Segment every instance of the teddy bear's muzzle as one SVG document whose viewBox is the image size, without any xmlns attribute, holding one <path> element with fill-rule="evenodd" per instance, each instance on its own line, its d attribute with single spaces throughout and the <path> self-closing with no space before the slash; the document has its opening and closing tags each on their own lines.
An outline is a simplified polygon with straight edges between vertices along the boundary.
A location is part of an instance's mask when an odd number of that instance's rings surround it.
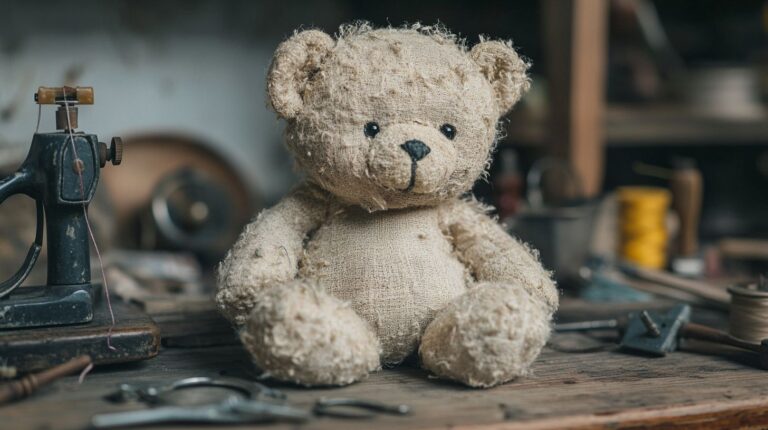
<svg viewBox="0 0 768 430">
<path fill-rule="evenodd" d="M 457 154 L 455 148 L 433 127 L 416 124 L 395 124 L 385 128 L 371 141 L 367 155 L 367 165 L 366 174 L 374 183 L 388 190 L 403 193 L 427 194 L 432 193 L 444 186 L 455 166 Z"/>
</svg>

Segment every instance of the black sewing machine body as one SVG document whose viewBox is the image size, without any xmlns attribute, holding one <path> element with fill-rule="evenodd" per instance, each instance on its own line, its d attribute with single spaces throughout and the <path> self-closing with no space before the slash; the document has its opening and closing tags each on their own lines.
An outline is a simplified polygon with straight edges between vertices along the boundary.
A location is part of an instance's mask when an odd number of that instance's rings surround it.
<svg viewBox="0 0 768 430">
<path fill-rule="evenodd" d="M 95 192 L 101 165 L 98 138 L 92 134 L 63 132 L 35 134 L 28 156 L 17 172 L 0 182 L 0 202 L 13 194 L 25 194 L 37 201 L 37 232 L 35 241 L 29 251 L 24 263 L 14 276 L 0 285 L 0 328 L 15 328 L 83 323 L 91 320 L 93 316 L 93 301 L 90 268 L 89 236 L 86 215 L 87 207 Z M 46 228 L 48 251 L 47 286 L 17 289 L 29 273 L 36 261 L 42 246 L 43 224 Z"/>
<path fill-rule="evenodd" d="M 121 138 L 114 137 L 109 146 L 98 141 L 96 135 L 77 132 L 78 106 L 94 104 L 93 89 L 89 87 L 39 87 L 34 100 L 41 105 L 59 105 L 56 115 L 56 132 L 34 134 L 28 156 L 15 173 L 0 181 L 0 204 L 14 194 L 25 194 L 35 200 L 37 219 L 35 238 L 21 267 L 10 279 L 0 283 L 0 347 L 2 364 L 23 371 L 46 369 L 78 356 L 89 355 L 95 364 L 126 362 L 146 359 L 157 355 L 160 343 L 159 330 L 150 317 L 134 306 L 123 302 L 109 303 L 105 288 L 91 282 L 90 238 L 87 209 L 96 192 L 101 169 L 110 161 L 114 166 L 122 162 L 123 148 Z M 46 286 L 21 286 L 31 271 L 42 249 L 44 232 L 46 236 L 48 259 Z"/>
<path fill-rule="evenodd" d="M 113 137 L 111 147 L 99 142 L 95 135 L 75 131 L 78 124 L 78 104 L 93 105 L 93 89 L 89 87 L 64 87 L 52 88 L 40 87 L 34 98 L 39 105 L 54 104 L 60 106 L 56 112 L 56 126 L 59 131 L 50 133 L 35 133 L 26 159 L 15 173 L 0 182 L 0 204 L 14 194 L 25 194 L 36 201 L 36 236 L 21 267 L 10 279 L 0 283 L 0 329 L 9 329 L 89 323 L 94 316 L 94 287 L 91 283 L 89 232 L 87 208 L 95 193 L 101 168 L 109 161 L 118 166 L 122 159 L 122 140 Z M 19 288 L 31 271 L 42 249 L 44 227 L 47 238 L 48 263 L 47 282 L 45 286 Z"/>
</svg>

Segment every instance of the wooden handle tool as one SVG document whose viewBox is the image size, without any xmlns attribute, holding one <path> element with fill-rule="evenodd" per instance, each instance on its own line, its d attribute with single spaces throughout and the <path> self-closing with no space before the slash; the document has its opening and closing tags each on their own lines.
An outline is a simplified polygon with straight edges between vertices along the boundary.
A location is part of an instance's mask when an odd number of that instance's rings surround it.
<svg viewBox="0 0 768 430">
<path fill-rule="evenodd" d="M 670 180 L 670 186 L 673 197 L 673 207 L 680 219 L 680 226 L 677 257 L 695 257 L 698 251 L 698 232 L 703 190 L 703 182 L 701 173 L 695 166 L 692 161 L 681 163 L 672 172 Z"/>
<path fill-rule="evenodd" d="M 759 344 L 746 341 L 737 338 L 723 331 L 712 328 L 704 325 L 693 323 L 686 323 L 681 329 L 679 335 L 682 338 L 694 339 L 727 345 L 751 351 L 758 353 L 761 365 L 764 369 L 768 369 L 768 341 L 765 340 Z"/>
<path fill-rule="evenodd" d="M 28 375 L 16 381 L 10 382 L 4 385 L 0 386 L 0 404 L 2 404 L 27 397 L 34 393 L 37 389 L 50 383 L 55 380 L 82 370 L 92 363 L 91 356 L 84 355 L 75 358 L 67 362 L 42 372 Z"/>
</svg>

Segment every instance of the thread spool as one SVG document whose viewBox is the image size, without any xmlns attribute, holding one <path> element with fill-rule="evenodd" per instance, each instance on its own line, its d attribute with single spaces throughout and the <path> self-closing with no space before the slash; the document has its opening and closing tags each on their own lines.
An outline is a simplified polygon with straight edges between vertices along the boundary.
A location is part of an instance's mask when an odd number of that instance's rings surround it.
<svg viewBox="0 0 768 430">
<path fill-rule="evenodd" d="M 623 259 L 647 268 L 660 269 L 666 266 L 668 234 L 666 227 L 666 218 L 671 199 L 671 195 L 667 189 L 652 187 L 632 187 L 618 188 L 620 248 L 619 252 Z"/>
<path fill-rule="evenodd" d="M 732 336 L 747 341 L 759 343 L 764 339 L 768 339 L 768 286 L 763 279 L 760 283 L 728 287 L 728 290 L 731 295 L 731 302 L 729 318 L 729 331 Z"/>
</svg>

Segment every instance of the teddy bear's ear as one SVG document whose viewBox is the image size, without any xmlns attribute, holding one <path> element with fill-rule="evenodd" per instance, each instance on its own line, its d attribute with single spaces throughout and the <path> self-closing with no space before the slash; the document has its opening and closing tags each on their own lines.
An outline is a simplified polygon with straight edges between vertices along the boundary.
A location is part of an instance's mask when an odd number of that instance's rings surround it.
<svg viewBox="0 0 768 430">
<path fill-rule="evenodd" d="M 509 43 L 498 41 L 482 41 L 472 48 L 469 55 L 480 67 L 481 71 L 492 85 L 500 111 L 505 113 L 510 110 L 517 101 L 523 96 L 530 86 L 530 81 L 526 73 L 529 65 L 521 59 Z"/>
<path fill-rule="evenodd" d="M 282 117 L 287 119 L 294 118 L 303 106 L 303 92 L 310 77 L 317 71 L 322 60 L 330 51 L 335 43 L 332 37 L 320 30 L 307 30 L 295 34 L 290 38 L 279 45 L 274 55 L 267 78 L 267 90 L 271 106 Z"/>
</svg>

